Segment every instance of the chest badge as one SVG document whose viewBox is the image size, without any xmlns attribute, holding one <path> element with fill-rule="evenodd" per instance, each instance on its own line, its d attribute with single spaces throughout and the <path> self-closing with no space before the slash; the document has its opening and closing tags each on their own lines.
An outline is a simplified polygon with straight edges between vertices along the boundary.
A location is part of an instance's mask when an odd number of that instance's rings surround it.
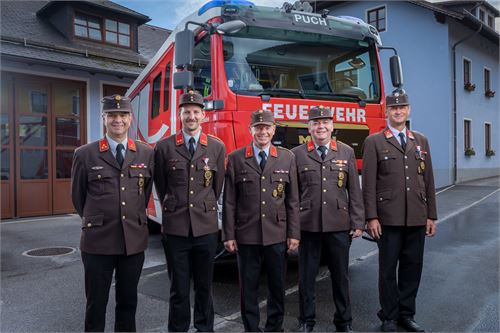
<svg viewBox="0 0 500 333">
<path fill-rule="evenodd" d="M 141 174 L 143 173 L 139 174 L 138 185 L 139 190 L 139 194 L 142 195 L 144 192 L 144 186 L 145 182 L 143 174 Z"/>
<path fill-rule="evenodd" d="M 283 195 L 284 191 L 284 185 L 281 181 L 280 183 L 278 183 L 276 188 L 273 190 L 272 195 L 275 198 L 280 197 L 280 199 Z"/>
</svg>

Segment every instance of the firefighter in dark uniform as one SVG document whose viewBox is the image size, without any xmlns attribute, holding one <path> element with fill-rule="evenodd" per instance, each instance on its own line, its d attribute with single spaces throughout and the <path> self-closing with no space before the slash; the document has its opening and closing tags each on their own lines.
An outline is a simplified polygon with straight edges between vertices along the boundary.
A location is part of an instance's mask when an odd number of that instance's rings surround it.
<svg viewBox="0 0 500 333">
<path fill-rule="evenodd" d="M 86 310 L 85 319 L 85 331 L 104 331 L 107 301 L 114 271 L 116 287 L 115 331 L 136 331 L 135 317 L 137 304 L 137 288 L 144 260 L 144 254 L 148 241 L 148 232 L 146 210 L 153 183 L 153 150 L 145 144 L 127 137 L 127 131 L 130 126 L 132 109 L 129 99 L 118 95 L 103 98 L 103 118 L 106 134 L 103 139 L 80 147 L 74 152 L 71 189 L 74 207 L 82 219 L 82 230 L 80 246 L 85 275 Z"/>
<path fill-rule="evenodd" d="M 300 229 L 298 213 L 298 194 L 295 157 L 289 150 L 272 145 L 271 141 L 276 129 L 273 114 L 268 111 L 259 110 L 251 114 L 250 130 L 253 138 L 252 143 L 229 154 L 224 188 L 223 235 L 226 249 L 230 252 L 237 251 L 241 296 L 241 312 L 245 331 L 260 331 L 259 324 L 258 288 L 261 265 L 266 272 L 268 280 L 267 317 L 264 331 L 283 331 L 285 274 L 287 251 L 294 251 L 298 247 L 300 236 Z"/>
<path fill-rule="evenodd" d="M 351 239 L 361 236 L 365 224 L 362 198 L 354 151 L 350 146 L 331 138 L 334 126 L 332 111 L 321 106 L 310 108 L 308 127 L 312 140 L 291 150 L 296 156 L 299 183 L 300 203 L 301 242 L 299 248 L 299 293 L 300 309 L 299 324 L 296 331 L 311 332 L 315 324 L 315 283 L 320 263 L 321 248 L 324 248 L 332 283 L 333 299 L 336 309 L 333 320 L 337 330 L 343 332 L 352 331 L 352 319 L 350 302 L 348 268 Z"/>
<path fill-rule="evenodd" d="M 162 207 L 162 226 L 167 264 L 170 281 L 170 293 L 168 327 L 168 331 L 188 331 L 191 322 L 190 299 L 190 283 L 192 275 L 195 290 L 194 307 L 194 327 L 199 331 L 213 331 L 214 313 L 212 291 L 213 265 L 218 239 L 217 201 L 221 193 L 225 174 L 225 146 L 218 138 L 203 133 L 201 123 L 205 117 L 203 97 L 194 90 L 181 95 L 179 106 L 182 131 L 161 141 L 155 146 L 155 162 L 157 166 L 154 179 L 156 188 Z"/>
<path fill-rule="evenodd" d="M 409 97 L 402 91 L 397 91 L 386 98 L 387 129 L 371 135 L 364 142 L 362 178 L 365 213 L 368 231 L 374 239 L 378 241 L 379 255 L 379 298 L 382 309 L 377 313 L 382 322 L 382 331 L 396 331 L 396 323 L 409 331 L 424 331 L 414 320 L 415 310 L 415 302 L 422 271 L 425 236 L 433 236 L 436 231 L 435 219 L 437 220 L 433 171 L 429 143 L 424 135 L 406 129 L 406 121 L 410 114 Z"/>
</svg>

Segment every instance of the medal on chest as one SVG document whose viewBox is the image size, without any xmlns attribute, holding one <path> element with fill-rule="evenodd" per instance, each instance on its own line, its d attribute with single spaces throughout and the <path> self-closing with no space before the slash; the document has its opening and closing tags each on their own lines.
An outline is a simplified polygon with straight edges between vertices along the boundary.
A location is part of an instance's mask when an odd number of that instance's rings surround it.
<svg viewBox="0 0 500 333">
<path fill-rule="evenodd" d="M 139 174 L 138 185 L 139 190 L 139 194 L 142 195 L 144 192 L 144 188 L 145 180 L 143 174 Z"/>
<path fill-rule="evenodd" d="M 415 151 L 416 159 L 420 161 L 418 162 L 417 160 L 418 165 L 417 168 L 418 174 L 423 174 L 425 170 L 426 167 L 425 162 L 425 152 L 422 151 L 420 146 L 418 144 Z"/>
<path fill-rule="evenodd" d="M 208 157 L 204 157 L 203 160 L 205 164 L 204 167 L 204 185 L 205 187 L 209 187 L 211 183 L 213 176 L 212 171 L 208 163 L 209 162 L 209 158 Z"/>
</svg>

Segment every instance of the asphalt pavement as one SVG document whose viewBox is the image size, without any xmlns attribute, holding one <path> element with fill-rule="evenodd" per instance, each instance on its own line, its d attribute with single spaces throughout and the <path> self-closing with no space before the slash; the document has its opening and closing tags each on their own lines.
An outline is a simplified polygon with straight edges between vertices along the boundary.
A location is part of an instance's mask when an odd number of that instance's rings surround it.
<svg viewBox="0 0 500 333">
<path fill-rule="evenodd" d="M 426 240 L 423 276 L 417 300 L 417 321 L 429 331 L 440 332 L 500 332 L 499 319 L 500 178 L 496 177 L 441 189 L 437 197 L 439 221 L 437 235 Z M 0 222 L 1 259 L 0 332 L 65 332 L 82 331 L 85 303 L 82 266 L 78 246 L 80 234 L 79 216 L 66 215 L 44 218 L 8 220 Z M 151 235 L 139 288 L 137 326 L 139 331 L 166 331 L 169 283 L 159 235 Z M 380 323 L 375 315 L 378 309 L 377 264 L 377 250 L 375 244 L 364 240 L 354 240 L 351 250 L 350 270 L 354 328 L 358 331 L 378 331 Z M 239 292 L 236 262 L 226 262 L 216 265 L 214 276 L 214 297 L 216 316 L 216 331 L 243 331 L 239 311 Z M 317 320 L 316 331 L 336 331 L 332 321 L 334 306 L 331 299 L 331 283 L 326 268 L 322 267 L 317 279 Z M 292 259 L 289 263 L 287 277 L 285 331 L 289 331 L 295 326 L 298 313 L 297 262 Z M 47 257 L 28 257 L 22 253 L 33 249 L 59 246 L 73 248 L 74 252 L 66 255 Z M 114 291 L 110 295 L 106 331 L 112 331 L 114 316 Z M 259 297 L 261 301 L 261 319 L 265 320 L 265 276 L 262 276 Z"/>
</svg>

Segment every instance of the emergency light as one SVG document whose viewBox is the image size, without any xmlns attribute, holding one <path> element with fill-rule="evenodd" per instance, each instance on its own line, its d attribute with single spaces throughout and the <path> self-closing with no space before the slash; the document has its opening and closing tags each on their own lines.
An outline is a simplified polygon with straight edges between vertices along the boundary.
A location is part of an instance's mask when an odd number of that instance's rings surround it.
<svg viewBox="0 0 500 333">
<path fill-rule="evenodd" d="M 242 0 L 214 0 L 209 2 L 204 5 L 199 9 L 198 14 L 200 16 L 207 11 L 212 8 L 219 7 L 221 7 L 225 5 L 248 5 L 255 6 L 253 5 L 255 4 L 250 1 Z"/>
</svg>

